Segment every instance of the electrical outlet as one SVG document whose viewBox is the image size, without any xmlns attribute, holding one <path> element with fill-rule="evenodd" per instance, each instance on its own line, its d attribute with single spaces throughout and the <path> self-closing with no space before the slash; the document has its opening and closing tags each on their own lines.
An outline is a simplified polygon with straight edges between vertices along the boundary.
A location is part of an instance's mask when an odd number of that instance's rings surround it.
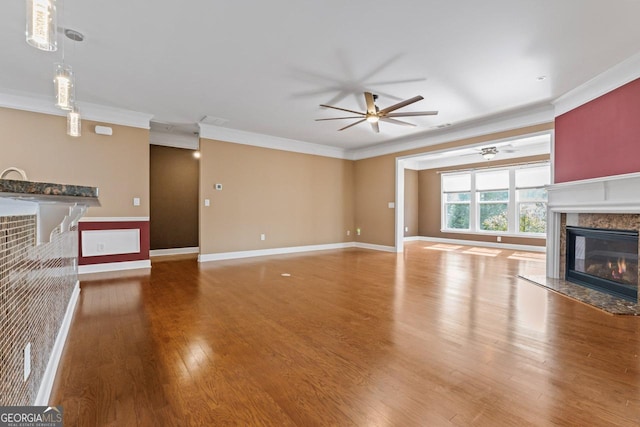
<svg viewBox="0 0 640 427">
<path fill-rule="evenodd" d="M 405 232 L 408 232 L 409 231 L 409 227 L 405 227 Z"/>
<path fill-rule="evenodd" d="M 347 230 L 346 234 L 348 235 L 346 236 L 350 236 L 350 230 Z"/>
<path fill-rule="evenodd" d="M 134 198 L 133 199 L 133 206 L 140 206 L 140 198 L 136 197 Z"/>
<path fill-rule="evenodd" d="M 205 207 L 209 207 L 210 205 L 210 199 L 205 199 L 204 201 L 204 205 Z"/>
<path fill-rule="evenodd" d="M 501 242 L 502 241 L 502 237 L 501 236 L 497 236 L 497 242 Z"/>
<path fill-rule="evenodd" d="M 260 240 L 262 241 L 266 240 L 266 236 L 265 234 L 261 234 L 260 236 Z"/>
<path fill-rule="evenodd" d="M 356 233 L 359 237 L 361 234 L 361 229 L 359 228 L 357 228 Z"/>
</svg>

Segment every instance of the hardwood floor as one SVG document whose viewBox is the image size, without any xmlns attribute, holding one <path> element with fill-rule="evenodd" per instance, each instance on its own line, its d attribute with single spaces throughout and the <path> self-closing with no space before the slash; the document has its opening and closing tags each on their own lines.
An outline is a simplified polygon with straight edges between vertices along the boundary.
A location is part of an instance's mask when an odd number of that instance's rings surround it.
<svg viewBox="0 0 640 427">
<path fill-rule="evenodd" d="M 518 273 L 544 274 L 544 258 L 537 254 L 413 242 L 400 254 L 352 249 L 198 264 L 192 260 L 154 263 L 150 275 L 84 282 L 50 402 L 64 407 L 65 426 L 207 426 L 230 425 L 317 426 L 578 425 L 639 425 L 640 418 L 640 318 L 612 316 L 517 278 Z"/>
</svg>

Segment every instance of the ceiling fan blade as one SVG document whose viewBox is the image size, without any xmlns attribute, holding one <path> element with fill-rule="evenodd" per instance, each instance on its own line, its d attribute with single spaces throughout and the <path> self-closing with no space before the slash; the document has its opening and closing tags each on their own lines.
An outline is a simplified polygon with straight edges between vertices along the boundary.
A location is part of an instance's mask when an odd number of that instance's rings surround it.
<svg viewBox="0 0 640 427">
<path fill-rule="evenodd" d="M 341 131 L 342 131 L 358 124 L 366 121 L 366 119 L 362 119 L 360 120 L 355 122 L 347 126 L 340 129 L 338 130 Z"/>
<path fill-rule="evenodd" d="M 380 120 L 390 123 L 403 126 L 412 127 L 416 127 L 416 125 L 412 123 L 402 121 L 385 117 L 381 117 Z"/>
<path fill-rule="evenodd" d="M 368 92 L 364 92 L 365 99 L 366 103 L 367 113 L 370 114 L 376 114 L 376 110 L 375 101 L 372 93 Z"/>
<path fill-rule="evenodd" d="M 385 115 L 393 111 L 411 104 L 421 100 L 424 99 L 422 96 L 417 96 L 401 102 L 393 105 L 384 109 L 379 112 L 381 115 Z"/>
<path fill-rule="evenodd" d="M 322 107 L 334 109 L 338 110 L 352 113 L 362 115 L 360 116 L 364 116 L 366 114 L 364 113 L 352 110 L 342 108 L 328 105 L 321 104 L 320 106 Z"/>
<path fill-rule="evenodd" d="M 379 123 L 377 122 L 373 122 L 371 123 L 370 123 L 372 128 L 375 133 L 379 133 L 380 132 L 379 127 Z"/>
<path fill-rule="evenodd" d="M 439 111 L 425 111 L 421 112 L 414 112 L 398 113 L 394 113 L 386 114 L 385 117 L 403 117 L 422 116 L 437 115 Z"/>
<path fill-rule="evenodd" d="M 351 116 L 349 117 L 343 117 L 327 118 L 315 119 L 315 121 L 324 121 L 333 120 L 352 119 L 360 119 L 364 117 L 360 116 Z"/>
</svg>

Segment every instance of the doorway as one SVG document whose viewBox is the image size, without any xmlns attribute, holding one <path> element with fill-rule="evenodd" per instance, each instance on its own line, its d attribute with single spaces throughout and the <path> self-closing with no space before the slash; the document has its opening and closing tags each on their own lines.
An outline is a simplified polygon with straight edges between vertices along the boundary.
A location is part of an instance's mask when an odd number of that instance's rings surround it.
<svg viewBox="0 0 640 427">
<path fill-rule="evenodd" d="M 199 161 L 195 154 L 197 150 L 157 145 L 150 145 L 150 249 L 157 254 L 172 254 L 197 253 L 199 245 L 198 219 L 199 177 Z"/>
</svg>

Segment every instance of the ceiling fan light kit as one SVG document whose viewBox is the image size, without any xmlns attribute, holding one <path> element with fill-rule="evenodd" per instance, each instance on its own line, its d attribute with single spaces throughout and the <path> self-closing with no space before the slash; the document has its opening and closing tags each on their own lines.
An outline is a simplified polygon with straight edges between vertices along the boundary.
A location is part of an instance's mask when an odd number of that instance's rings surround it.
<svg viewBox="0 0 640 427">
<path fill-rule="evenodd" d="M 482 148 L 480 153 L 484 159 L 488 161 L 494 158 L 498 153 L 498 151 L 496 147 L 485 147 L 487 148 Z"/>
<path fill-rule="evenodd" d="M 404 126 L 415 127 L 415 124 L 395 119 L 399 117 L 409 117 L 437 115 L 438 111 L 409 112 L 403 113 L 394 111 L 424 99 L 422 96 L 417 96 L 390 106 L 381 110 L 375 103 L 378 97 L 370 92 L 364 92 L 365 101 L 367 108 L 367 112 L 361 112 L 334 106 L 322 104 L 320 106 L 325 108 L 329 108 L 354 114 L 356 116 L 350 116 L 319 119 L 315 121 L 351 119 L 358 119 L 357 121 L 340 129 L 342 131 L 365 121 L 371 124 L 372 129 L 375 133 L 379 133 L 379 121 Z"/>
</svg>

